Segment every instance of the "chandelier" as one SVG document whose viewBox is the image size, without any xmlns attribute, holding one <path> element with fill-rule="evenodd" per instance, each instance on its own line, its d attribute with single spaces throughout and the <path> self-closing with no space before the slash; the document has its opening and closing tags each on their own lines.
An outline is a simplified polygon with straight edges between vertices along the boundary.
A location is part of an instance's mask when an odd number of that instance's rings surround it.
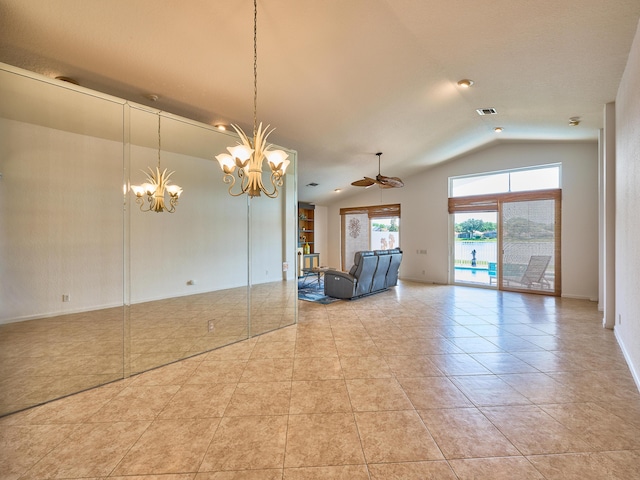
<svg viewBox="0 0 640 480">
<path fill-rule="evenodd" d="M 158 116 L 158 164 L 155 170 L 148 166 L 149 173 L 143 171 L 146 175 L 148 181 L 140 185 L 132 185 L 131 188 L 136 196 L 136 203 L 140 206 L 140 210 L 144 212 L 152 211 L 159 213 L 163 212 L 174 213 L 180 196 L 183 190 L 180 186 L 170 183 L 169 178 L 175 171 L 167 172 L 166 167 L 162 172 L 160 168 L 161 152 L 161 116 L 159 111 Z M 165 190 L 169 195 L 169 208 L 165 203 Z"/>
<path fill-rule="evenodd" d="M 232 147 L 228 147 L 229 154 L 225 153 L 216 156 L 221 168 L 224 173 L 223 182 L 229 185 L 229 194 L 233 196 L 247 194 L 251 197 L 259 196 L 263 193 L 270 198 L 278 197 L 278 188 L 283 186 L 286 169 L 290 162 L 287 158 L 288 154 L 281 150 L 272 150 L 273 145 L 267 143 L 267 138 L 273 131 L 268 124 L 264 129 L 262 123 L 257 124 L 257 0 L 254 0 L 254 85 L 253 138 L 249 138 L 239 126 L 231 125 L 240 137 L 241 142 Z M 270 180 L 272 186 L 268 188 L 263 184 L 262 173 L 263 163 L 265 159 L 271 171 Z M 236 175 L 240 181 L 239 188 L 234 194 L 232 190 L 236 182 L 236 178 L 233 174 L 237 167 Z"/>
</svg>

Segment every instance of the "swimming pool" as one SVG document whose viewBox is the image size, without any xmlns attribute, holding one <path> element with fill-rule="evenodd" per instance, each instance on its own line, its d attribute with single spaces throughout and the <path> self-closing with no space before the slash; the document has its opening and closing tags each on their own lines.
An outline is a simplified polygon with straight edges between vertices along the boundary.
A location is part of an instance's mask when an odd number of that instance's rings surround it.
<svg viewBox="0 0 640 480">
<path fill-rule="evenodd" d="M 490 284 L 490 278 L 487 268 L 467 267 L 456 266 L 454 269 L 454 283 L 462 283 L 479 284 L 489 286 Z"/>
</svg>

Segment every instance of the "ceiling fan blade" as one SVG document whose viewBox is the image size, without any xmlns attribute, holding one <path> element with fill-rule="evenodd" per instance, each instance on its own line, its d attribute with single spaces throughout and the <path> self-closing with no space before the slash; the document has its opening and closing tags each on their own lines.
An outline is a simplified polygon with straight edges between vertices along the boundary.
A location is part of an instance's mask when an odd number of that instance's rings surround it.
<svg viewBox="0 0 640 480">
<path fill-rule="evenodd" d="M 376 180 L 366 177 L 364 179 L 358 180 L 351 183 L 351 185 L 361 187 L 368 187 L 374 185 L 376 182 L 377 184 Z"/>
<path fill-rule="evenodd" d="M 400 188 L 404 186 L 403 182 L 400 178 L 396 177 L 390 177 L 379 175 L 378 174 L 377 179 L 381 185 L 385 185 L 387 189 L 388 188 Z"/>
</svg>

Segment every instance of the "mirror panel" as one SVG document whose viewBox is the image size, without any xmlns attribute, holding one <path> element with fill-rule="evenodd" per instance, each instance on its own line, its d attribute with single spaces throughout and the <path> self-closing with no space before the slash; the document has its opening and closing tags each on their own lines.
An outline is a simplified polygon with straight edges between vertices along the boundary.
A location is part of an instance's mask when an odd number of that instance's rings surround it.
<svg viewBox="0 0 640 480">
<path fill-rule="evenodd" d="M 0 197 L 0 415 L 21 409 L 123 377 L 123 286 L 123 158 L 123 103 L 0 70 Z"/>
<path fill-rule="evenodd" d="M 229 196 L 217 161 L 211 161 L 216 152 L 224 150 L 234 139 L 215 131 L 167 114 L 131 106 L 128 110 L 130 117 L 130 173 L 132 185 L 145 182 L 145 173 L 150 166 L 154 171 L 158 164 L 158 145 L 161 145 L 160 170 L 174 171 L 170 180 L 184 189 L 174 213 L 141 212 L 132 193 L 127 199 L 130 206 L 130 320 L 131 372 L 136 373 L 241 340 L 248 337 L 248 270 L 247 199 Z M 160 118 L 160 137 L 157 129 Z"/>
<path fill-rule="evenodd" d="M 296 153 L 291 151 L 285 185 L 277 199 L 230 197 L 215 156 L 238 142 L 235 134 L 220 132 L 212 127 L 0 64 L 0 197 L 0 412 L 1 416 L 295 323 L 297 319 L 296 239 Z M 128 186 L 145 182 L 144 169 L 157 167 L 160 146 L 160 167 L 175 171 L 170 180 L 184 188 L 175 213 L 142 212 Z"/>
</svg>

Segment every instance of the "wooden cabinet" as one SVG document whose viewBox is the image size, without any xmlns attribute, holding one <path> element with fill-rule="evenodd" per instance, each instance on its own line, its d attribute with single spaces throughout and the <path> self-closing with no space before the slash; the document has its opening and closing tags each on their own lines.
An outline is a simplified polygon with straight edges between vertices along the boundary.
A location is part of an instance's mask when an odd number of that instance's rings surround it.
<svg viewBox="0 0 640 480">
<path fill-rule="evenodd" d="M 298 247 L 303 249 L 304 254 L 311 254 L 315 253 L 314 242 L 314 214 L 315 206 L 313 205 L 302 203 L 298 203 L 298 230 L 299 234 Z"/>
</svg>

